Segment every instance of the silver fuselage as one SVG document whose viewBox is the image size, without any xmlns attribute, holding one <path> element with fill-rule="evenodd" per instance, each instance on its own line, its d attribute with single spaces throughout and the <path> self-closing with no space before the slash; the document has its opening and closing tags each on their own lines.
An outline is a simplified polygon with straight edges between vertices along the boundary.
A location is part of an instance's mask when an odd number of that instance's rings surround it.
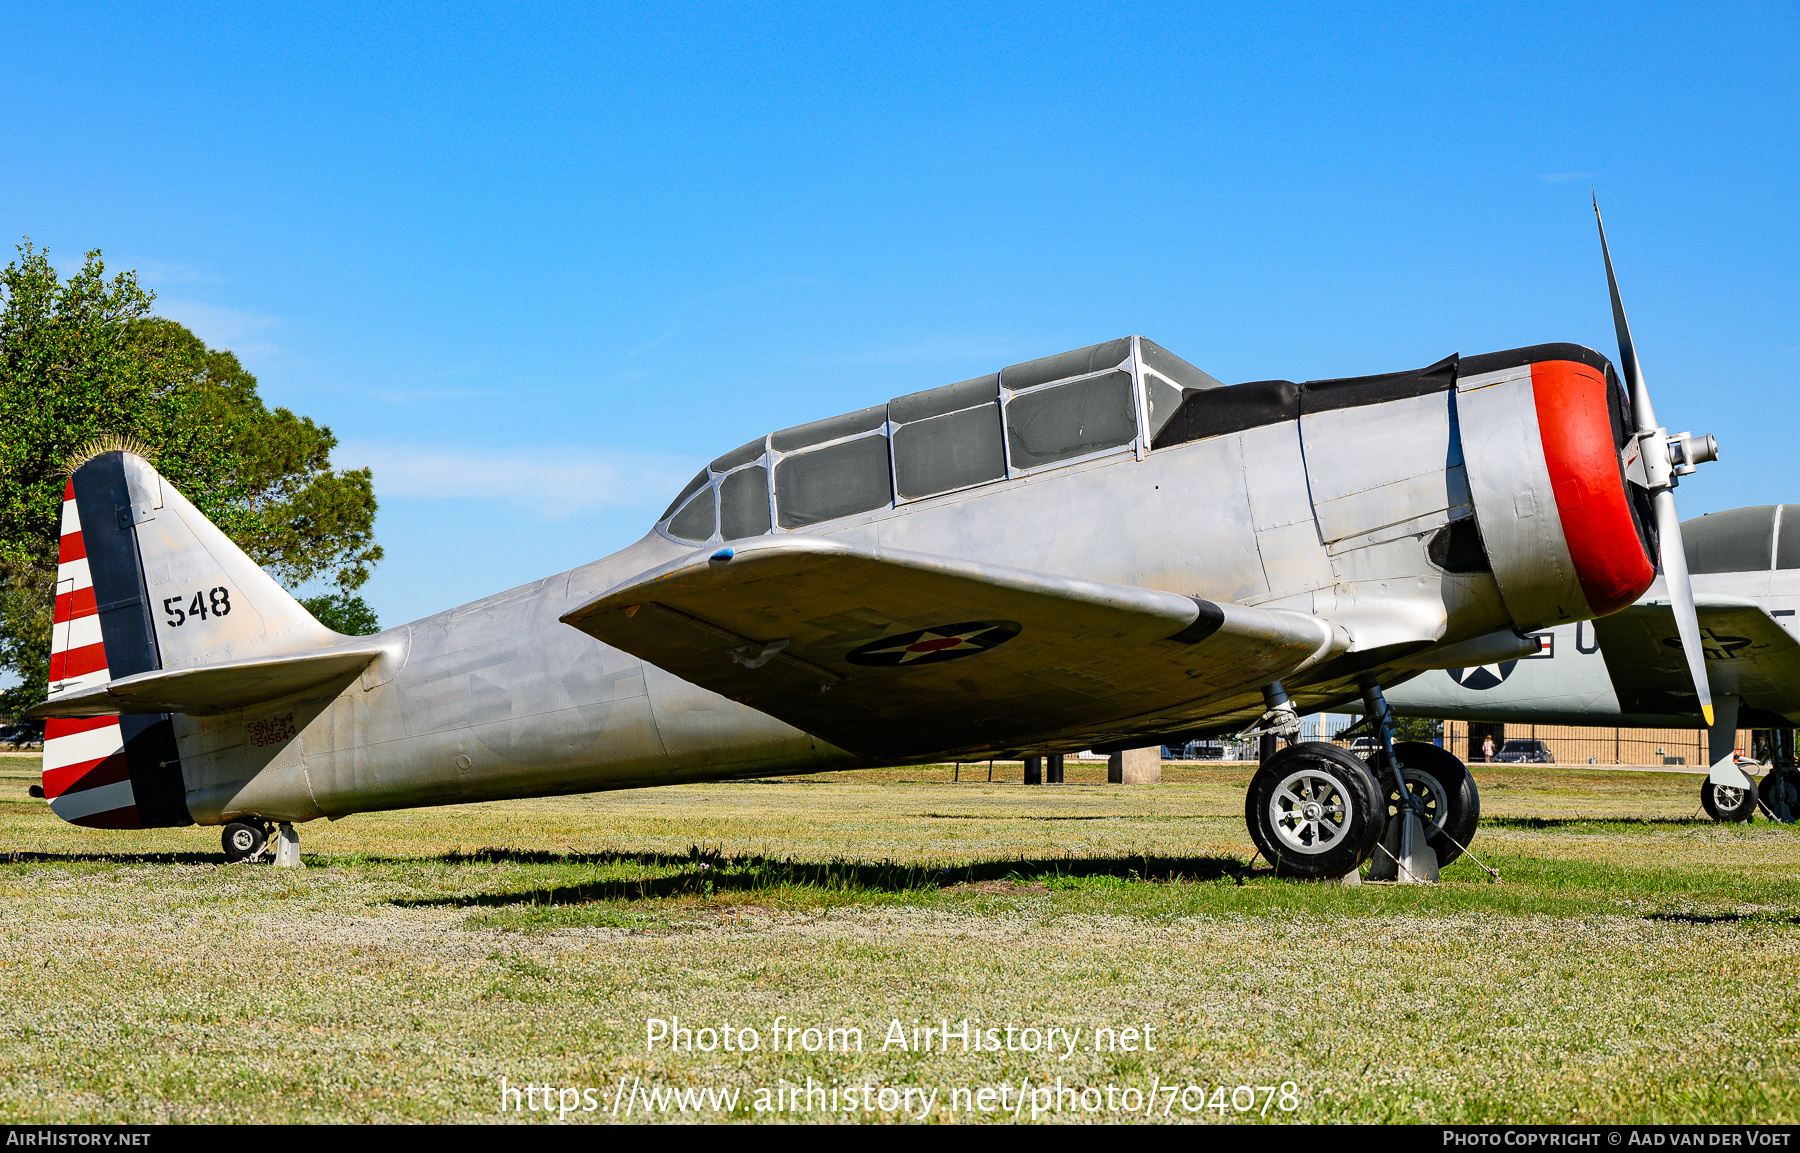
<svg viewBox="0 0 1800 1153">
<path fill-rule="evenodd" d="M 223 716 L 175 718 L 191 815 L 202 824 L 253 814 L 267 819 L 303 820 L 362 811 L 822 770 L 858 763 L 850 754 L 755 710 L 694 686 L 563 624 L 558 618 L 637 574 L 696 550 L 655 531 L 611 557 L 379 634 L 385 655 L 358 679 Z M 1149 452 L 1131 447 L 1090 460 L 813 527 L 818 535 L 1318 615 L 1349 631 L 1352 652 L 1455 641 L 1543 619 L 1515 620 L 1490 573 L 1445 573 L 1425 556 L 1430 535 L 1470 509 L 1452 393 L 1436 393 L 1326 416 L 1365 423 L 1419 452 L 1375 454 L 1334 427 L 1313 433 L 1295 420 Z M 1541 486 L 1542 461 L 1502 478 L 1488 461 L 1489 483 L 1507 492 Z M 1302 703 L 1340 698 L 1339 684 L 1295 692 Z M 258 746 L 252 733 L 298 734 Z M 1254 717 L 1260 697 L 1237 703 L 1241 716 Z"/>
</svg>

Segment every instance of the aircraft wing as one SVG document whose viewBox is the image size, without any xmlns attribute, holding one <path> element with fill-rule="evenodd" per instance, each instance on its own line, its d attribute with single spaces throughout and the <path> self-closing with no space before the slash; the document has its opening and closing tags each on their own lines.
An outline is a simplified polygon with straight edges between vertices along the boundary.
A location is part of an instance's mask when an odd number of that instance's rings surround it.
<svg viewBox="0 0 1800 1153">
<path fill-rule="evenodd" d="M 1228 697 L 1341 651 L 1347 642 L 1342 632 L 1314 616 L 1220 604 L 1171 593 L 811 537 L 791 536 L 684 558 L 626 582 L 563 617 L 562 621 L 681 677 L 866 757 L 891 758 L 1017 750 L 1059 737 L 1079 745 L 1081 732 L 1157 711 Z"/>
<path fill-rule="evenodd" d="M 1800 642 L 1753 600 L 1720 594 L 1695 598 L 1709 681 L 1715 693 L 1737 694 L 1746 705 L 1784 715 L 1800 714 Z M 1628 713 L 1698 712 L 1671 606 L 1663 601 L 1644 601 L 1593 622 L 1609 674 L 1619 695 L 1621 710 Z"/>
</svg>

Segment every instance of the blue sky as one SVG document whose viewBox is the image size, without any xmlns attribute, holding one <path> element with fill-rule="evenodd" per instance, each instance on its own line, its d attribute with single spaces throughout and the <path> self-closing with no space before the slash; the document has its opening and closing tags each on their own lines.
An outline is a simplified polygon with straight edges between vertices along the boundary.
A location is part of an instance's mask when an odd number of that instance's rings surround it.
<svg viewBox="0 0 1800 1153">
<path fill-rule="evenodd" d="M 634 541 L 700 462 L 757 434 L 1130 332 L 1146 334 L 1223 380 L 1348 376 L 1555 339 L 1615 349 L 1587 191 L 1597 186 L 1657 412 L 1669 426 L 1716 433 L 1725 458 L 1680 489 L 1683 514 L 1800 498 L 1791 456 L 1800 409 L 1800 229 L 1800 7 L 1789 4 L 1412 6 L 453 6 L 40 5 L 0 13 L 9 54 L 0 222 L 69 266 L 97 246 L 113 268 L 137 267 L 165 313 L 244 358 L 268 398 L 331 425 L 341 465 L 374 465 L 386 559 L 364 592 L 390 625 L 581 563 Z"/>
</svg>

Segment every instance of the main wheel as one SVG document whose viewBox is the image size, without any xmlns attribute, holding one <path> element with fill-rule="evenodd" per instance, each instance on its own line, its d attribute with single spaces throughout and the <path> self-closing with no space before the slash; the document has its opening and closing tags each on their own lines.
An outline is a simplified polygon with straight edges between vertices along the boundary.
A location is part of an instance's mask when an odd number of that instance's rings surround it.
<svg viewBox="0 0 1800 1153">
<path fill-rule="evenodd" d="M 247 822 L 237 821 L 226 824 L 222 836 L 223 850 L 228 861 L 235 862 L 255 859 L 262 853 L 266 845 L 268 831 L 263 825 Z"/>
<path fill-rule="evenodd" d="M 1715 821 L 1731 823 L 1747 823 L 1753 820 L 1757 806 L 1757 790 L 1753 780 L 1748 789 L 1714 783 L 1709 780 L 1702 784 L 1701 801 L 1704 809 Z"/>
<path fill-rule="evenodd" d="M 1791 823 L 1800 817 L 1800 772 L 1790 768 L 1772 770 L 1758 782 L 1757 791 L 1759 803 L 1765 813 L 1780 822 Z"/>
<path fill-rule="evenodd" d="M 1473 837 L 1479 823 L 1480 801 L 1476 783 L 1460 760 L 1443 748 L 1423 742 L 1405 742 L 1394 745 L 1408 789 L 1422 804 L 1428 843 L 1435 852 L 1441 868 L 1460 856 Z M 1390 774 L 1381 774 L 1379 778 L 1387 802 L 1386 814 L 1389 819 L 1399 812 L 1400 799 Z"/>
<path fill-rule="evenodd" d="M 1359 758 L 1329 743 L 1309 742 L 1282 748 L 1264 762 L 1253 778 L 1245 801 L 1246 823 L 1259 852 L 1283 875 L 1317 878 L 1341 876 L 1358 867 L 1372 853 L 1384 826 L 1380 791 L 1367 766 Z"/>
</svg>

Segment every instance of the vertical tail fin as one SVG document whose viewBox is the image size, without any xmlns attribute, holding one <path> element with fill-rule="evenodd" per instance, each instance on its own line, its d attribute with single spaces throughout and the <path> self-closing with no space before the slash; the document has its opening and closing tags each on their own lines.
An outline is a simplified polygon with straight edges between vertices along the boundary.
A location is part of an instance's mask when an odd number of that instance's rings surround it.
<svg viewBox="0 0 1800 1153">
<path fill-rule="evenodd" d="M 321 625 L 282 587 L 139 456 L 123 453 L 102 455 L 76 473 L 76 489 L 83 525 L 97 518 L 116 517 L 121 531 L 131 534 L 144 592 L 152 645 L 159 663 L 148 667 L 175 670 L 231 660 L 282 655 L 330 646 L 344 638 Z M 83 494 L 82 474 L 94 468 L 102 480 L 116 466 L 122 488 Z"/>
<path fill-rule="evenodd" d="M 140 673 L 319 648 L 342 639 L 324 627 L 141 458 L 126 451 L 108 451 L 77 467 L 65 491 L 50 672 L 50 699 Z M 45 797 L 64 820 L 95 827 L 144 828 L 191 824 L 175 731 L 167 714 L 47 719 L 43 779 Z"/>
<path fill-rule="evenodd" d="M 99 828 L 134 828 L 190 824 L 172 729 L 166 715 L 46 720 L 42 789 L 54 812 L 70 823 Z M 75 481 L 71 478 L 64 496 L 49 677 L 51 693 L 90 687 L 141 668 L 143 643 L 128 643 L 130 629 L 102 619 L 102 606 L 115 617 L 121 600 L 138 600 L 121 570 L 118 540 L 96 540 L 100 556 L 93 556 L 80 519 Z M 121 667 L 114 669 L 106 639 L 108 631 L 118 639 L 111 649 Z"/>
</svg>

